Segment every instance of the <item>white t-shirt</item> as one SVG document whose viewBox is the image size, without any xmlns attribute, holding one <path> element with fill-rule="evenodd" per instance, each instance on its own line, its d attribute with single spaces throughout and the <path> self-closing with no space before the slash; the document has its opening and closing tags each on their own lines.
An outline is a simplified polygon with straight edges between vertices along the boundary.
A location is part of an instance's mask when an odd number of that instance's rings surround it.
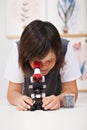
<svg viewBox="0 0 87 130">
<path fill-rule="evenodd" d="M 67 51 L 65 57 L 65 63 L 63 67 L 63 68 L 60 69 L 61 81 L 64 82 L 70 81 L 78 79 L 81 75 L 79 66 L 78 61 L 78 60 L 75 53 L 74 52 L 71 44 L 73 44 L 69 42 L 67 49 Z M 10 81 L 17 83 L 23 83 L 24 81 L 24 75 L 20 67 L 19 68 L 18 59 L 18 51 L 17 44 L 13 44 L 13 47 L 10 54 L 6 68 L 5 73 L 5 78 Z"/>
</svg>

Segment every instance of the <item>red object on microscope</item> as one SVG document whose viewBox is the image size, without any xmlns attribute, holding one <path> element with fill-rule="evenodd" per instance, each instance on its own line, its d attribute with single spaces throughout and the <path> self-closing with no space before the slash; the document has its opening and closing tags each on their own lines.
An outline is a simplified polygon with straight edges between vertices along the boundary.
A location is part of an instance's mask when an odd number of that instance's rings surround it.
<svg viewBox="0 0 87 130">
<path fill-rule="evenodd" d="M 35 61 L 33 65 L 34 65 L 34 69 L 33 80 L 35 82 L 42 82 L 42 75 L 40 71 L 40 62 L 39 61 Z"/>
</svg>

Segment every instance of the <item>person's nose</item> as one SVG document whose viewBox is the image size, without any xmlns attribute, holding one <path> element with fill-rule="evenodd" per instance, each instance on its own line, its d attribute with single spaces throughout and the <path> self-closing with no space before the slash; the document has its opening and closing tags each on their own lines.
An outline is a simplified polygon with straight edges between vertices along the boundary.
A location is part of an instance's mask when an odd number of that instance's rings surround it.
<svg viewBox="0 0 87 130">
<path fill-rule="evenodd" d="M 43 70 L 45 70 L 47 67 L 46 63 L 44 62 L 40 64 L 42 65 L 39 67 Z"/>
</svg>

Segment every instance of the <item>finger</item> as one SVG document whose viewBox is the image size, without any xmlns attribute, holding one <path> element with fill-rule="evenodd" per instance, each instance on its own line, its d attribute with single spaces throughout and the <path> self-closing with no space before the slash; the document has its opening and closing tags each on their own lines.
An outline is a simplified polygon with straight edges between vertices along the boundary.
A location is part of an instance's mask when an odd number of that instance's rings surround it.
<svg viewBox="0 0 87 130">
<path fill-rule="evenodd" d="M 23 102 L 22 102 L 21 106 L 22 104 L 22 106 L 25 110 L 30 109 L 30 107 L 31 105 L 26 103 L 25 101 Z"/>
<path fill-rule="evenodd" d="M 46 110 L 56 110 L 60 108 L 60 104 L 58 103 L 52 102 L 43 108 Z"/>
<path fill-rule="evenodd" d="M 30 105 L 27 103 L 26 103 L 24 98 L 22 98 L 18 104 L 17 103 L 17 108 L 18 106 L 19 110 L 25 110 L 30 109 Z"/>
<path fill-rule="evenodd" d="M 18 107 L 17 105 L 17 110 L 22 111 L 26 111 L 27 109 L 20 105 Z"/>
<path fill-rule="evenodd" d="M 42 101 L 44 106 L 48 105 L 51 101 L 51 98 L 49 97 L 45 97 Z"/>
<path fill-rule="evenodd" d="M 52 110 L 56 110 L 60 108 L 60 105 L 56 104 L 54 106 L 49 109 Z"/>
<path fill-rule="evenodd" d="M 24 96 L 23 99 L 24 102 L 30 105 L 33 105 L 33 101 L 30 97 L 26 96 Z"/>
<path fill-rule="evenodd" d="M 54 95 L 51 95 L 52 96 L 46 97 L 43 100 L 42 102 L 43 102 L 43 104 L 42 107 L 44 107 L 44 108 L 47 107 L 48 109 L 51 107 L 55 104 L 55 96 Z M 51 105 L 51 106 L 50 105 Z M 49 108 L 48 107 L 49 107 Z"/>
<path fill-rule="evenodd" d="M 47 109 L 45 110 L 49 109 L 53 108 L 53 107 L 56 103 L 54 100 L 48 103 L 49 104 L 44 105 L 44 109 Z"/>
</svg>

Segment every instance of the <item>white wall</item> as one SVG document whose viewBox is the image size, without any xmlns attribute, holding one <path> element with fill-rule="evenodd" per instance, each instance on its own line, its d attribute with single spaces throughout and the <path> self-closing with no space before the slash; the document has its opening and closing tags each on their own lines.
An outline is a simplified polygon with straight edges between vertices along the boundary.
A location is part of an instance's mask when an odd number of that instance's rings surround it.
<svg viewBox="0 0 87 130">
<path fill-rule="evenodd" d="M 6 97 L 7 84 L 7 80 L 4 79 L 4 72 L 5 68 L 8 55 L 12 46 L 11 42 L 13 41 L 8 39 L 7 40 L 6 33 L 6 9 L 5 11 L 6 7 L 6 4 L 5 6 L 6 1 L 4 0 L 0 0 L 0 100 L 2 97 L 2 99 Z"/>
</svg>

